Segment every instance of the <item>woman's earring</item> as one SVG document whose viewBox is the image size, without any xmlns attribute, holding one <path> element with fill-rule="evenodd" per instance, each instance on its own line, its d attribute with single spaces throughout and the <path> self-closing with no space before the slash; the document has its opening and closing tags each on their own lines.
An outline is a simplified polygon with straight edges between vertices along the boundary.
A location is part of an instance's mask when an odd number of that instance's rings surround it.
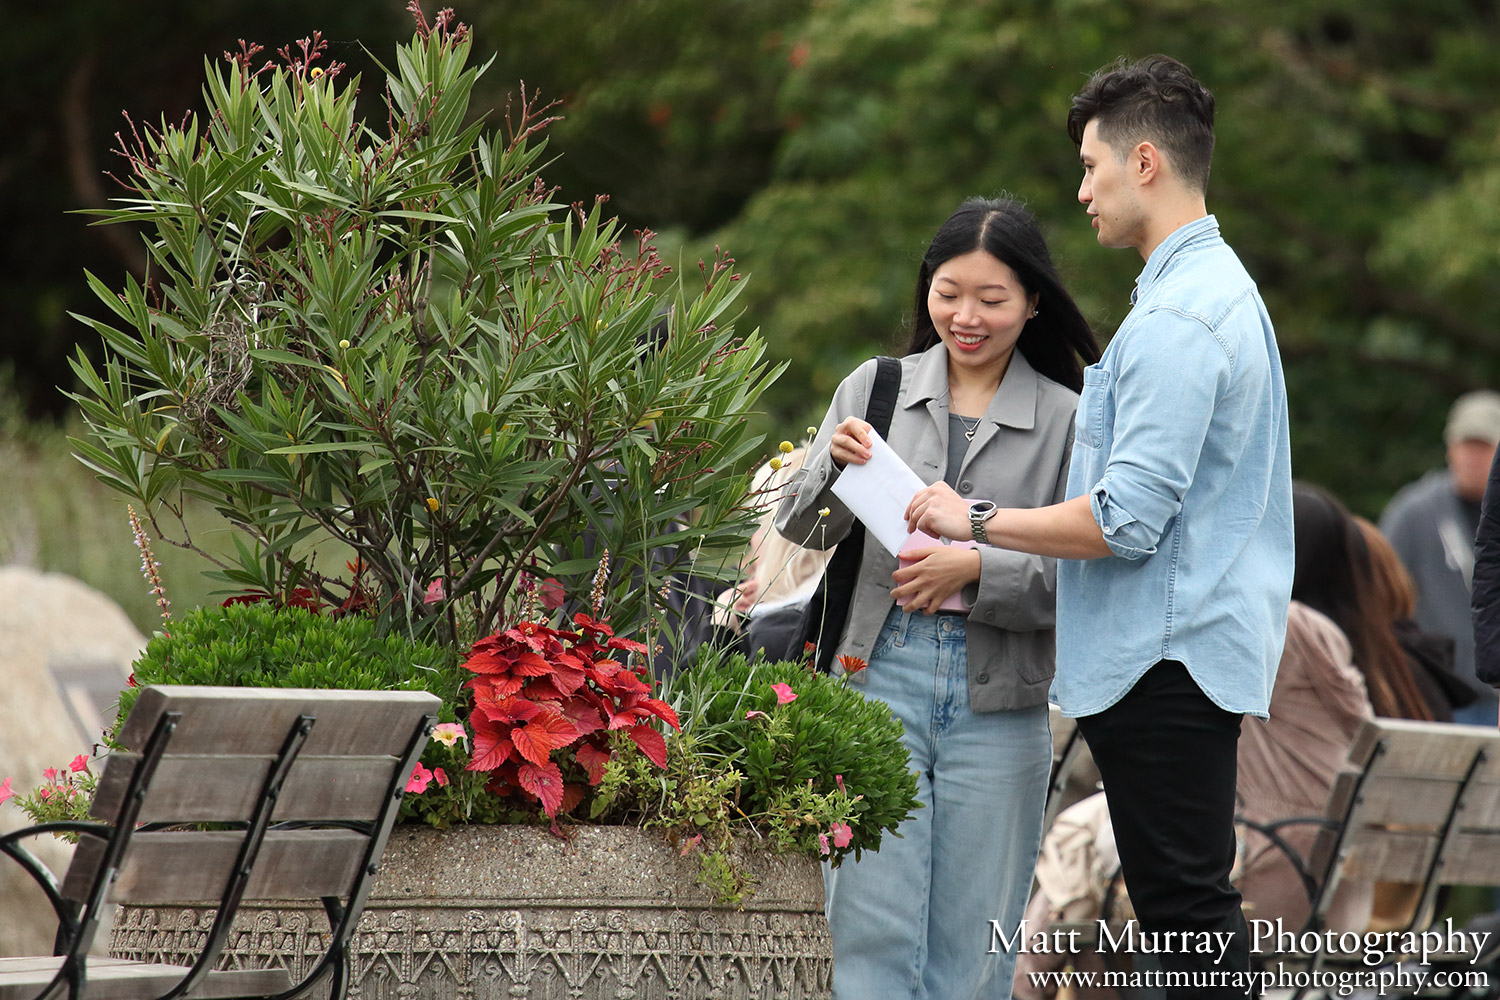
<svg viewBox="0 0 1500 1000">
<path fill-rule="evenodd" d="M 1039 308 L 1034 308 L 1031 313 L 1031 317 L 1036 317 L 1039 313 Z"/>
</svg>

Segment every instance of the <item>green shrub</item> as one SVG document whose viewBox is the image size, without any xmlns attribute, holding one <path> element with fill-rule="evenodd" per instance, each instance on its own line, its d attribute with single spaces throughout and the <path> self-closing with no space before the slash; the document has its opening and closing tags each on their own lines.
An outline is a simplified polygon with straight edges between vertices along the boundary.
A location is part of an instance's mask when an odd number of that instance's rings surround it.
<svg viewBox="0 0 1500 1000">
<path fill-rule="evenodd" d="M 155 635 L 132 667 L 135 686 L 121 693 L 119 719 L 123 722 L 141 688 L 153 684 L 219 685 L 223 686 L 379 690 L 426 690 L 444 699 L 443 720 L 451 722 L 462 678 L 452 655 L 440 647 L 414 642 L 398 634 L 379 635 L 376 621 L 356 616 L 333 617 L 264 603 L 196 608 L 170 623 L 170 634 Z"/>
<path fill-rule="evenodd" d="M 675 675 L 662 692 L 682 722 L 682 731 L 667 736 L 668 762 L 664 773 L 627 745 L 619 748 L 610 763 L 592 809 L 595 816 L 663 828 L 687 850 L 702 850 L 702 879 L 728 901 L 737 901 L 749 884 L 732 860 L 739 839 L 763 842 L 778 850 L 827 856 L 836 866 L 846 854 L 873 850 L 919 805 L 899 722 L 884 703 L 867 699 L 844 679 L 815 673 L 795 663 L 771 663 L 704 647 L 694 666 Z M 777 696 L 782 685 L 792 700 Z"/>
<path fill-rule="evenodd" d="M 150 258 L 151 283 L 88 275 L 110 318 L 86 320 L 101 340 L 101 362 L 81 350 L 73 362 L 86 434 L 74 440 L 77 455 L 106 484 L 133 500 L 156 535 L 201 551 L 223 584 L 288 600 L 303 588 L 325 605 L 372 607 L 393 627 L 459 644 L 501 626 L 528 578 L 554 577 L 577 600 L 607 550 L 611 572 L 598 585 L 616 623 L 655 644 L 674 622 L 665 588 L 686 568 L 727 577 L 758 516 L 741 470 L 760 453 L 749 421 L 762 391 L 785 366 L 768 363 L 760 336 L 735 332 L 735 301 L 743 284 L 726 255 L 673 273 L 643 232 L 630 238 L 600 204 L 575 209 L 555 202 L 542 175 L 547 108 L 524 96 L 496 135 L 469 103 L 483 65 L 469 65 L 473 36 L 444 16 L 400 47 L 384 81 L 385 108 L 368 124 L 355 115 L 360 81 L 344 78 L 316 34 L 283 65 L 259 64 L 256 47 L 207 68 L 203 110 L 174 125 L 129 130 L 123 140 L 129 195 L 99 217 L 140 229 Z M 232 557 L 205 549 L 185 521 L 194 498 L 214 507 L 234 528 Z"/>
</svg>

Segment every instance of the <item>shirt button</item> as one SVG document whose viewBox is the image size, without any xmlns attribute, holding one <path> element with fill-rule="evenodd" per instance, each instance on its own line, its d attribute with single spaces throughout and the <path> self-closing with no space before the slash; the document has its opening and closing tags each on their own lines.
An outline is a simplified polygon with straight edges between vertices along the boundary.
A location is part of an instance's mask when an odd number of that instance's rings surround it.
<svg viewBox="0 0 1500 1000">
<path fill-rule="evenodd" d="M 986 673 L 980 673 L 976 678 L 979 684 L 983 684 L 988 683 L 989 679 L 989 675 Z"/>
<path fill-rule="evenodd" d="M 973 488 L 971 481 L 963 481 L 959 483 L 959 490 L 967 495 Z"/>
<path fill-rule="evenodd" d="M 986 621 L 993 621 L 994 617 L 994 610 L 987 610 L 983 616 Z"/>
</svg>

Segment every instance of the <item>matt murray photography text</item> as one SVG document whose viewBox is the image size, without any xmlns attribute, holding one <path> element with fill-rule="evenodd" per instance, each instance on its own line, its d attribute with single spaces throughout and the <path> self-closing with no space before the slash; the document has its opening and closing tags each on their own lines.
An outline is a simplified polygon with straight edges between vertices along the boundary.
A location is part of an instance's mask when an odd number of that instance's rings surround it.
<svg viewBox="0 0 1500 1000">
<path fill-rule="evenodd" d="M 1397 955 L 1418 958 L 1425 964 L 1434 956 L 1467 956 L 1471 961 L 1483 952 L 1491 932 L 1468 932 L 1455 928 L 1450 918 L 1442 926 L 1422 931 L 1361 932 L 1307 931 L 1286 928 L 1281 920 L 1248 920 L 1250 951 L 1261 954 L 1316 953 L 1360 957 L 1364 964 L 1374 967 Z M 1209 954 L 1215 963 L 1221 962 L 1233 939 L 1229 932 L 1142 931 L 1134 919 L 1116 927 L 1097 919 L 1093 934 L 1077 928 L 1032 931 L 1025 919 L 1009 934 L 995 921 L 991 920 L 991 954 L 1002 950 L 1035 954 L 1078 954 L 1085 951 L 1134 954 Z"/>
</svg>

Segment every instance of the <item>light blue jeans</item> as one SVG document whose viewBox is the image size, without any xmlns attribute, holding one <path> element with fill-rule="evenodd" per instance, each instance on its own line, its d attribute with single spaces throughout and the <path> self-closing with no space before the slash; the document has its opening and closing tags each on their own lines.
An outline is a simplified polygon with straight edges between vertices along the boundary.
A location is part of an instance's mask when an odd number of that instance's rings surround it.
<svg viewBox="0 0 1500 1000">
<path fill-rule="evenodd" d="M 980 714 L 970 712 L 964 619 L 959 616 L 910 614 L 894 607 L 873 649 L 864 694 L 885 701 L 902 722 L 923 807 L 899 827 L 899 838 L 887 833 L 878 851 L 825 870 L 826 906 L 834 943 L 834 1000 L 1010 998 L 1015 955 L 1006 953 L 993 932 L 992 920 L 1011 938 L 1024 915 L 1039 847 L 1051 758 L 1047 706 Z"/>
</svg>

